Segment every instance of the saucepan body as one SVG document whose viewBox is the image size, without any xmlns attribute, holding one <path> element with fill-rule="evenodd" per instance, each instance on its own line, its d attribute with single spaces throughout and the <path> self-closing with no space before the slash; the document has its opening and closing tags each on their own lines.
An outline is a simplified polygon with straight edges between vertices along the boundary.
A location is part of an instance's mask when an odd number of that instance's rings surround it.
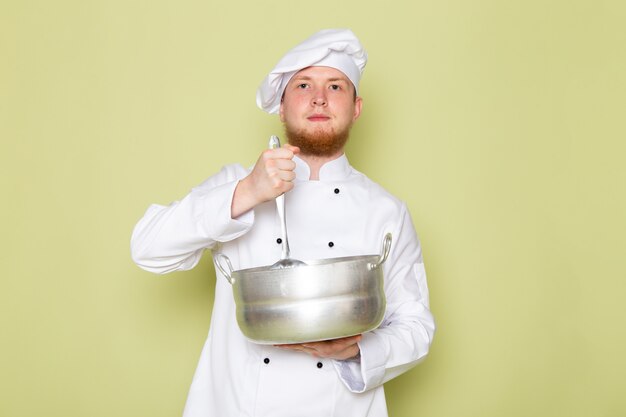
<svg viewBox="0 0 626 417">
<path fill-rule="evenodd" d="M 268 266 L 233 271 L 229 259 L 223 254 L 215 254 L 216 266 L 232 284 L 238 325 L 245 337 L 254 342 L 264 344 L 288 344 L 327 340 L 359 334 L 375 329 L 383 320 L 386 305 L 382 265 L 386 260 L 391 244 L 391 234 L 384 237 L 382 254 L 335 258 L 309 261 L 297 267 L 277 269 Z"/>
</svg>

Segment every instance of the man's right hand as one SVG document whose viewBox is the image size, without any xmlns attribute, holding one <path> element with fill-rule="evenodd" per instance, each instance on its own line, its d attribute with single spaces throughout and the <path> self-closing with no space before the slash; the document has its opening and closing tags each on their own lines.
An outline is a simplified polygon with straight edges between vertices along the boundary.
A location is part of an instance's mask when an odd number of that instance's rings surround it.
<svg viewBox="0 0 626 417">
<path fill-rule="evenodd" d="M 294 185 L 293 181 L 295 178 L 295 163 L 292 158 L 301 151 L 297 147 L 286 144 L 281 148 L 265 150 L 258 159 L 251 173 L 239 182 L 235 190 L 231 207 L 231 218 L 236 218 L 253 208 L 257 205 L 275 198 L 280 195 L 292 189 Z"/>
</svg>

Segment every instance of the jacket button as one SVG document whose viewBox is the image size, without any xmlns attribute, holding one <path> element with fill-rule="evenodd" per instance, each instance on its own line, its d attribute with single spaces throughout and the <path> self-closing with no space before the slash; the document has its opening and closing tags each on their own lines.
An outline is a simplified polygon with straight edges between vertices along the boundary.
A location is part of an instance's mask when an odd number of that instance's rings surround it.
<svg viewBox="0 0 626 417">
<path fill-rule="evenodd" d="M 335 188 L 334 191 L 335 194 L 339 194 L 340 193 L 340 189 L 339 188 Z"/>
<path fill-rule="evenodd" d="M 322 362 L 318 362 L 317 364 L 317 368 L 321 369 L 323 367 L 323 363 Z"/>
<path fill-rule="evenodd" d="M 334 244 L 332 241 L 328 243 L 328 246 L 332 248 L 334 245 Z"/>
<path fill-rule="evenodd" d="M 270 359 L 268 358 L 266 358 L 262 361 L 266 364 L 269 364 L 270 363 Z"/>
<path fill-rule="evenodd" d="M 277 238 L 276 241 L 277 244 L 281 244 L 282 243 L 282 239 L 281 238 Z"/>
</svg>

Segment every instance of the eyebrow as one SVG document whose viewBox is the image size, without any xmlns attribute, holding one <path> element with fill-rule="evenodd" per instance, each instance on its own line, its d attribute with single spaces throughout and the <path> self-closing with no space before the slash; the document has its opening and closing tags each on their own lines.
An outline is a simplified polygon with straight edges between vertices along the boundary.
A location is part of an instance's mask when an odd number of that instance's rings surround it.
<svg viewBox="0 0 626 417">
<path fill-rule="evenodd" d="M 294 81 L 299 80 L 309 81 L 313 79 L 312 78 L 308 76 L 298 75 L 300 76 L 295 76 L 293 79 Z M 334 77 L 335 78 L 330 78 L 324 81 L 329 82 L 333 82 L 342 81 L 347 83 L 349 81 L 348 80 L 344 78 Z"/>
</svg>

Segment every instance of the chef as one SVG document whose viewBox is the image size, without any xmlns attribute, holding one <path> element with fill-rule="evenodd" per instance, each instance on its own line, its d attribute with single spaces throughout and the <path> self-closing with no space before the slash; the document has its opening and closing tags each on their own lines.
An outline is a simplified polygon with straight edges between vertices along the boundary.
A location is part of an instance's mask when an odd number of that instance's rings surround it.
<svg viewBox="0 0 626 417">
<path fill-rule="evenodd" d="M 264 151 L 252 168 L 245 168 L 239 164 L 228 165 L 196 187 L 185 197 L 168 205 L 151 205 L 134 229 L 131 241 L 132 258 L 142 268 L 159 274 L 194 268 L 206 249 L 229 256 L 235 270 L 274 264 L 281 256 L 281 232 L 274 199 L 285 192 L 291 257 L 302 260 L 376 254 L 386 233 L 392 233 L 393 241 L 388 259 L 383 265 L 387 306 L 383 321 L 379 328 L 361 335 L 329 341 L 276 346 L 255 344 L 244 337 L 237 325 L 231 285 L 218 270 L 211 325 L 190 390 L 183 417 L 347 417 L 387 417 L 383 384 L 406 371 L 427 355 L 435 330 L 434 320 L 429 310 L 429 296 L 421 249 L 407 206 L 350 165 L 344 151 L 351 127 L 360 116 L 363 102 L 357 90 L 368 56 L 351 30 L 321 30 L 290 50 L 262 82 L 257 92 L 257 105 L 268 113 L 277 114 L 284 125 L 287 144 L 280 148 Z"/>
</svg>

